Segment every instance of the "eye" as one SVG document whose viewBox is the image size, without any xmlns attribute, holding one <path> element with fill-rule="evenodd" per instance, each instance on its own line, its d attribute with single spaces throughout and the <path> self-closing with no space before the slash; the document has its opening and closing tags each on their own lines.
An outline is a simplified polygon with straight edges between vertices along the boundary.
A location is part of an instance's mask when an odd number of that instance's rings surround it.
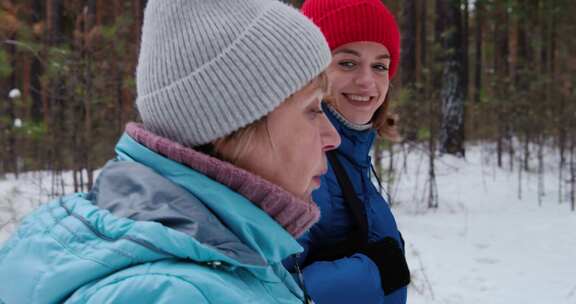
<svg viewBox="0 0 576 304">
<path fill-rule="evenodd" d="M 313 107 L 315 108 L 310 108 L 307 112 L 308 117 L 313 120 L 314 119 L 318 117 L 319 115 L 323 115 L 324 113 L 324 112 L 321 108 L 317 108 Z"/>
<path fill-rule="evenodd" d="M 312 112 L 315 116 L 319 115 L 323 115 L 324 113 L 324 112 L 321 108 L 319 109 L 313 109 Z"/>
<path fill-rule="evenodd" d="M 372 67 L 376 70 L 380 72 L 385 72 L 389 70 L 388 66 L 384 64 L 374 64 Z"/>
<path fill-rule="evenodd" d="M 356 62 L 348 60 L 346 60 L 338 62 L 338 65 L 342 68 L 348 70 L 353 68 L 357 65 Z"/>
</svg>

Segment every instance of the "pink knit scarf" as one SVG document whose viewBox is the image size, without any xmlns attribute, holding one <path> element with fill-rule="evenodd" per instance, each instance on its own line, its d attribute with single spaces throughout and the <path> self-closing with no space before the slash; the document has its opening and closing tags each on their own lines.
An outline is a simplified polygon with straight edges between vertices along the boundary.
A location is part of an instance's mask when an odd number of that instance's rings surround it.
<svg viewBox="0 0 576 304">
<path fill-rule="evenodd" d="M 303 201 L 280 187 L 254 174 L 228 163 L 186 147 L 182 145 L 148 131 L 139 123 L 128 123 L 126 127 L 126 133 L 139 143 L 156 152 L 170 159 L 186 165 L 223 184 L 247 198 L 273 218 L 292 235 L 297 238 L 319 220 L 320 212 L 315 203 Z"/>
</svg>

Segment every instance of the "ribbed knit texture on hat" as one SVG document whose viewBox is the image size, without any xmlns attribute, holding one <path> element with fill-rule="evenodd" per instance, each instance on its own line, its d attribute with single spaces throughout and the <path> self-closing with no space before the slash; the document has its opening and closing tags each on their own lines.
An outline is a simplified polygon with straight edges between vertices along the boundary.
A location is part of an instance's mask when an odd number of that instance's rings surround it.
<svg viewBox="0 0 576 304">
<path fill-rule="evenodd" d="M 397 23 L 393 15 L 380 0 L 306 0 L 302 7 L 302 13 L 310 18 L 314 23 L 320 27 L 328 42 L 331 50 L 333 50 L 345 44 L 354 42 L 367 41 L 379 43 L 383 45 L 389 50 L 391 58 L 389 70 L 389 78 L 392 78 L 396 73 L 400 57 L 400 35 Z"/>
<path fill-rule="evenodd" d="M 268 114 L 290 95 L 304 86 L 326 68 L 332 58 L 325 39 L 319 29 L 297 10 L 275 0 L 149 0 L 145 11 L 140 54 L 137 69 L 137 107 L 146 128 L 158 134 L 190 147 L 207 143 L 227 135 Z"/>
</svg>

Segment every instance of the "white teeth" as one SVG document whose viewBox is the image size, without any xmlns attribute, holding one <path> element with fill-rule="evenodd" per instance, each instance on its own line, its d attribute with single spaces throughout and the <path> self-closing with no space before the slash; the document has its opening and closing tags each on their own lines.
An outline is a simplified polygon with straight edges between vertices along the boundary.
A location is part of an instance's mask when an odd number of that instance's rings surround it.
<svg viewBox="0 0 576 304">
<path fill-rule="evenodd" d="M 348 98 L 355 101 L 368 101 L 372 98 L 368 96 L 351 95 L 347 95 Z"/>
</svg>

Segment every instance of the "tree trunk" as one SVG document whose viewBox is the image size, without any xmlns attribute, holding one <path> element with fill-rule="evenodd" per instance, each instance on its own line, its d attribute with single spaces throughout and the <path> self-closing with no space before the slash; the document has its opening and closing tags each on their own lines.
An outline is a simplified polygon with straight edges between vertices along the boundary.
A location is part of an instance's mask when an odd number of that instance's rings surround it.
<svg viewBox="0 0 576 304">
<path fill-rule="evenodd" d="M 83 168 L 85 168 L 87 173 L 87 182 L 85 186 L 87 190 L 92 188 L 93 184 L 93 167 L 91 159 L 91 155 L 92 147 L 94 146 L 93 139 L 92 105 L 94 96 L 93 80 L 94 76 L 93 70 L 92 53 L 87 52 L 83 54 L 84 68 L 84 78 L 86 90 L 83 103 L 85 112 L 83 141 L 86 152 L 83 156 Z M 88 0 L 87 5 L 85 10 L 86 14 L 85 18 L 84 29 L 85 36 L 87 37 L 95 25 L 96 19 L 96 0 Z M 81 181 L 84 185 L 83 174 L 83 170 L 81 170 Z"/>
<path fill-rule="evenodd" d="M 435 108 L 436 110 L 435 98 L 430 98 L 428 103 L 429 119 L 429 123 L 428 127 L 430 131 L 430 135 L 428 139 L 428 208 L 432 208 L 437 209 L 439 206 L 439 201 L 437 185 L 435 165 L 436 155 L 437 145 L 436 141 L 437 137 L 436 132 L 437 131 L 436 120 L 435 118 L 437 114 Z M 424 93 L 426 97 L 428 93 L 426 89 Z"/>
<path fill-rule="evenodd" d="M 7 125 L 8 137 L 7 153 L 8 155 L 9 169 L 17 178 L 19 173 L 18 164 L 18 160 L 17 153 L 15 128 L 16 112 L 16 102 L 20 97 L 15 98 L 8 98 L 7 109 L 8 124 Z M 15 89 L 19 89 L 17 82 L 16 73 L 17 69 L 16 46 L 11 44 L 8 48 L 9 48 L 9 54 L 11 62 L 11 67 L 12 72 L 10 76 L 10 81 L 9 90 Z M 16 41 L 16 35 L 11 39 Z"/>
<path fill-rule="evenodd" d="M 62 0 L 46 0 L 46 16 L 47 36 L 48 44 L 52 45 L 58 43 L 62 41 L 61 28 L 62 12 Z"/>
<path fill-rule="evenodd" d="M 530 138 L 528 133 L 526 133 L 524 137 L 523 150 L 523 164 L 522 166 L 527 173 L 530 169 L 529 163 L 530 155 Z"/>
<path fill-rule="evenodd" d="M 538 139 L 538 149 L 537 153 L 538 163 L 538 198 L 538 202 L 539 206 L 542 206 L 542 202 L 545 195 L 544 172 L 544 148 L 545 140 L 544 140 L 542 135 L 540 135 Z"/>
<path fill-rule="evenodd" d="M 495 110 L 497 117 L 497 150 L 498 166 L 502 168 L 502 161 L 505 145 L 512 152 L 513 146 L 509 119 L 510 111 L 508 110 L 510 101 L 510 97 L 508 93 L 509 55 L 510 55 L 508 35 L 509 33 L 509 28 L 508 24 L 509 20 L 507 4 L 501 3 L 497 3 L 495 9 L 495 14 L 494 18 L 498 24 L 494 28 L 494 50 L 493 71 L 494 69 L 493 93 L 497 102 L 495 106 Z"/>
<path fill-rule="evenodd" d="M 29 83 L 31 101 L 30 116 L 31 120 L 36 123 L 41 122 L 44 116 L 43 109 L 42 87 L 41 82 L 41 78 L 44 71 L 41 62 L 37 56 L 33 56 L 30 71 L 30 85 Z M 32 3 L 32 12 L 30 20 L 33 25 L 39 24 L 44 19 L 45 11 L 45 0 L 34 0 Z"/>
<path fill-rule="evenodd" d="M 463 80 L 464 99 L 467 100 L 468 98 L 469 69 L 469 5 L 468 0 L 461 0 L 464 8 L 463 10 L 462 23 L 462 47 L 463 51 L 462 60 L 462 74 Z"/>
<path fill-rule="evenodd" d="M 428 20 L 427 12 L 428 10 L 427 5 L 428 1 L 420 1 L 421 4 L 419 17 L 418 20 L 419 30 L 418 28 L 419 34 L 418 46 L 417 50 L 419 50 L 419 63 L 417 66 L 417 74 L 421 76 L 422 79 L 418 80 L 422 83 L 421 87 L 424 91 L 426 81 L 428 73 L 424 72 L 428 70 L 428 62 L 427 58 L 428 54 L 427 49 L 428 51 L 427 43 L 428 45 L 427 36 L 427 18 Z"/>
<path fill-rule="evenodd" d="M 558 202 L 562 204 L 564 192 L 563 190 L 564 178 L 563 173 L 565 169 L 566 163 L 566 157 L 565 153 L 566 147 L 566 140 L 567 136 L 565 128 L 563 124 L 564 119 L 563 118 L 563 114 L 560 114 L 560 124 L 558 138 L 559 161 L 558 170 Z M 564 107 L 564 103 L 562 100 L 560 107 L 562 110 Z M 563 100 L 564 98 L 563 96 L 559 97 Z"/>
<path fill-rule="evenodd" d="M 416 43 L 417 31 L 416 20 L 417 22 L 416 14 L 417 12 L 415 0 L 405 0 L 402 4 L 401 29 L 402 35 L 402 39 L 401 43 L 402 47 L 401 58 L 401 71 L 400 69 L 402 87 L 408 89 L 412 90 L 416 80 Z"/>
<path fill-rule="evenodd" d="M 62 183 L 60 173 L 63 169 L 63 159 L 62 151 L 65 146 L 66 130 L 64 125 L 65 119 L 65 108 L 62 103 L 61 93 L 64 79 L 57 77 L 51 77 L 51 79 L 44 79 L 43 90 L 43 106 L 44 120 L 47 130 L 47 135 L 44 139 L 45 141 L 44 148 L 46 152 L 46 162 L 50 169 L 54 171 L 52 177 L 52 194 L 58 194 Z M 45 2 L 46 22 L 45 39 L 46 55 L 50 48 L 59 45 L 63 40 L 63 36 L 61 31 L 62 11 L 62 0 L 48 0 Z"/>
<path fill-rule="evenodd" d="M 465 157 L 464 138 L 465 140 L 464 128 L 465 100 L 464 53 L 462 49 L 462 40 L 461 1 L 443 0 L 437 1 L 440 10 L 445 12 L 444 17 L 440 22 L 443 34 L 441 38 L 443 50 L 446 50 L 443 62 L 444 66 L 442 79 L 441 94 L 442 105 L 441 112 L 440 145 L 441 152 L 455 155 L 459 157 Z"/>
<path fill-rule="evenodd" d="M 484 7 L 483 0 L 476 0 L 475 5 L 475 67 L 474 74 L 475 72 L 474 83 L 474 100 L 477 104 L 481 101 L 482 87 L 482 69 L 483 65 L 482 61 L 483 47 L 483 38 L 484 16 Z"/>
<path fill-rule="evenodd" d="M 571 210 L 575 212 L 576 206 L 576 161 L 575 152 L 576 140 L 573 134 L 571 139 L 570 154 L 570 192 Z"/>
<path fill-rule="evenodd" d="M 404 135 L 405 139 L 409 141 L 417 140 L 417 132 L 418 128 L 416 124 L 419 106 L 416 89 L 417 81 L 417 47 L 416 43 L 417 35 L 417 9 L 415 0 L 406 0 L 401 3 L 401 14 L 400 23 L 402 35 L 401 40 L 402 49 L 400 62 L 401 66 L 399 70 L 401 87 L 407 101 L 405 110 L 406 116 L 404 120 L 404 127 L 406 131 Z"/>
<path fill-rule="evenodd" d="M 16 45 L 5 43 L 0 39 L 0 47 L 6 47 L 1 49 L 3 57 L 7 61 L 0 64 L 6 64 L 6 66 L 2 66 L 2 73 L 0 76 L 0 177 L 5 172 L 9 172 L 17 174 L 14 127 L 15 113 L 15 106 L 16 98 L 10 95 L 11 90 L 17 87 L 16 82 Z M 13 32 L 7 40 L 12 41 L 17 40 Z"/>
</svg>

